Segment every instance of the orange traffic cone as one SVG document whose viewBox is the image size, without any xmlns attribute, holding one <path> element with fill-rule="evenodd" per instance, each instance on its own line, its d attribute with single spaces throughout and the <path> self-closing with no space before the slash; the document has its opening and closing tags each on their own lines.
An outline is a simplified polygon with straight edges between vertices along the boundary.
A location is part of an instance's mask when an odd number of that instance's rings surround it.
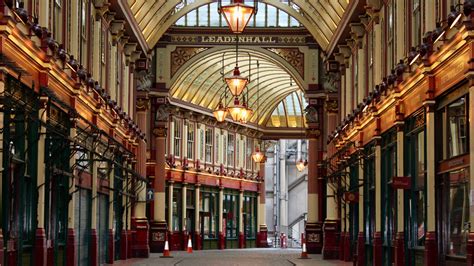
<svg viewBox="0 0 474 266">
<path fill-rule="evenodd" d="M 165 237 L 165 245 L 163 253 L 163 255 L 159 257 L 162 258 L 173 258 L 173 256 L 171 256 L 169 249 L 169 245 L 167 235 Z"/>
<path fill-rule="evenodd" d="M 302 252 L 300 258 L 301 259 L 309 259 L 307 252 L 306 246 L 306 242 L 304 238 L 301 240 L 303 241 L 302 248 Z"/>
<path fill-rule="evenodd" d="M 187 249 L 187 253 L 191 253 L 193 252 L 192 248 L 192 244 L 191 237 L 189 234 Z"/>
</svg>

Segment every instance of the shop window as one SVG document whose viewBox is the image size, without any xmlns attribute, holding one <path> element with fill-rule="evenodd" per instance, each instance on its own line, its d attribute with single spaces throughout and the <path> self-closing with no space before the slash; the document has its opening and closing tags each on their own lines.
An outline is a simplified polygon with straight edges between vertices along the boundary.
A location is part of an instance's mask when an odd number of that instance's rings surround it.
<svg viewBox="0 0 474 266">
<path fill-rule="evenodd" d="M 213 191 L 202 191 L 200 199 L 200 204 L 201 230 L 204 240 L 211 239 L 217 239 L 218 235 L 218 207 L 219 209 L 218 200 L 218 193 Z"/>
<path fill-rule="evenodd" d="M 465 96 L 460 98 L 456 101 L 447 106 L 446 110 L 447 116 L 446 126 L 447 134 L 447 145 L 448 143 L 447 152 L 448 158 L 464 154 L 468 152 L 468 119 L 467 96 Z"/>
<path fill-rule="evenodd" d="M 409 248 L 413 248 L 419 246 L 424 246 L 425 235 L 426 231 L 426 191 L 425 187 L 426 181 L 426 173 L 425 164 L 426 166 L 425 129 L 425 114 L 423 110 L 415 114 L 407 120 L 406 126 L 405 139 L 406 146 L 405 151 L 405 167 L 406 175 L 411 177 L 412 185 L 411 189 L 405 193 L 407 205 L 405 208 L 408 212 L 406 218 L 407 229 L 410 246 Z"/>
<path fill-rule="evenodd" d="M 382 225 L 383 247 L 383 261 L 392 261 L 392 247 L 394 243 L 396 233 L 397 201 L 397 192 L 391 185 L 393 177 L 397 175 L 397 149 L 396 145 L 397 141 L 397 134 L 395 130 L 392 130 L 382 136 L 382 178 L 381 183 L 382 187 L 381 191 L 382 199 Z"/>
<path fill-rule="evenodd" d="M 372 253 L 373 239 L 375 231 L 375 218 L 377 214 L 375 212 L 375 144 L 371 143 L 366 146 L 364 150 L 365 155 L 364 166 L 364 224 L 364 230 L 366 245 L 366 258 L 371 261 L 373 257 Z"/>
<path fill-rule="evenodd" d="M 448 224 L 449 222 L 448 255 L 466 256 L 466 250 L 469 232 L 469 193 L 470 189 L 469 178 L 469 168 L 462 168 L 464 169 L 454 170 L 446 174 L 446 179 L 449 180 L 449 216 Z"/>
<path fill-rule="evenodd" d="M 184 227 L 185 227 L 187 232 L 191 232 L 195 231 L 194 219 L 195 211 L 195 190 L 193 189 L 188 188 L 186 191 L 186 219 Z"/>
<path fill-rule="evenodd" d="M 182 216 L 182 188 L 178 188 L 174 187 L 173 190 L 172 212 L 172 231 L 177 232 L 181 231 L 182 225 L 181 226 Z"/>
<path fill-rule="evenodd" d="M 411 46 L 415 47 L 419 45 L 421 43 L 422 31 L 422 16 L 423 0 L 412 0 L 412 5 L 411 9 L 412 13 L 412 44 Z"/>
<path fill-rule="evenodd" d="M 221 162 L 220 153 L 220 149 L 219 151 L 220 145 L 219 146 L 220 135 L 220 131 L 221 130 L 217 129 L 215 131 L 215 153 L 214 151 L 215 156 L 215 160 L 216 164 L 219 164 Z"/>
<path fill-rule="evenodd" d="M 239 211 L 239 199 L 238 195 L 232 194 L 224 194 L 224 208 L 223 212 L 225 221 L 224 222 L 226 228 L 222 230 L 224 231 L 227 239 L 236 239 L 238 236 L 238 229 L 239 225 L 238 224 L 240 212 Z"/>
<path fill-rule="evenodd" d="M 245 195 L 243 201 L 243 213 L 244 231 L 246 239 L 255 239 L 256 235 L 257 227 L 256 214 L 257 216 L 257 198 L 253 195 Z"/>
<path fill-rule="evenodd" d="M 246 169 L 248 170 L 252 170 L 253 167 L 252 152 L 254 140 L 250 138 L 247 138 L 245 143 L 246 145 Z"/>
<path fill-rule="evenodd" d="M 51 5 L 52 9 L 50 12 L 52 13 L 50 17 L 53 20 L 50 22 L 52 27 L 53 37 L 60 42 L 62 42 L 62 27 L 65 23 L 63 22 L 62 5 L 62 1 L 64 0 L 52 0 L 52 4 Z"/>
</svg>

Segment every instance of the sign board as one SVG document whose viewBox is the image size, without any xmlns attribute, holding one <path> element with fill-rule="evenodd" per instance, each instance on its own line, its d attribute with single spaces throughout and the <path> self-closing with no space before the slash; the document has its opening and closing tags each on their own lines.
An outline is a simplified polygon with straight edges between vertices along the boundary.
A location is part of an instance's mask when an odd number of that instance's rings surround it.
<svg viewBox="0 0 474 266">
<path fill-rule="evenodd" d="M 154 189 L 152 188 L 147 188 L 146 199 L 147 202 L 155 200 L 154 199 Z"/>
<path fill-rule="evenodd" d="M 411 187 L 411 177 L 407 176 L 396 176 L 392 178 L 392 182 L 391 184 L 393 189 L 410 189 Z"/>
<path fill-rule="evenodd" d="M 359 193 L 357 192 L 345 192 L 344 195 L 344 199 L 350 203 L 358 203 L 359 201 Z"/>
</svg>

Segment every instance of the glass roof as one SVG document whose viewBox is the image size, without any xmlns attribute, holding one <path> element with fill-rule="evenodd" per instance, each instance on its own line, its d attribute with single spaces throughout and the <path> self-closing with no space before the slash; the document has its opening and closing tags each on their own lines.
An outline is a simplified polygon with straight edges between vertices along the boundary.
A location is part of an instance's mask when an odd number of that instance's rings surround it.
<svg viewBox="0 0 474 266">
<path fill-rule="evenodd" d="M 267 122 L 266 127 L 304 127 L 305 120 L 303 111 L 307 104 L 302 91 L 298 90 L 290 94 L 278 104 L 278 105 L 273 111 L 270 117 Z"/>
<path fill-rule="evenodd" d="M 189 12 L 185 15 L 178 19 L 174 26 L 189 27 L 227 27 L 225 20 L 218 12 L 218 2 L 214 2 L 202 6 Z M 291 16 L 286 12 L 273 6 L 264 3 L 258 2 L 258 11 L 255 17 L 254 15 L 248 25 L 250 27 L 300 27 L 301 25 L 298 20 Z M 194 0 L 183 0 L 176 8 L 176 12 L 180 10 L 186 5 L 194 3 Z M 290 4 L 288 0 L 280 2 L 290 5 L 293 8 L 298 11 L 299 7 L 294 4 Z M 222 1 L 222 5 L 230 4 L 230 0 Z M 253 5 L 253 1 L 247 1 L 249 5 Z"/>
<path fill-rule="evenodd" d="M 301 119 L 297 118 L 301 113 L 301 108 L 299 102 L 301 102 L 301 96 L 293 96 L 288 99 L 286 97 L 296 91 L 301 91 L 301 89 L 282 65 L 263 53 L 245 48 L 238 51 L 240 55 L 238 63 L 242 76 L 250 77 L 250 82 L 245 91 L 248 95 L 248 104 L 255 111 L 250 120 L 251 124 L 257 122 L 261 125 L 265 125 L 270 117 L 273 111 L 281 101 L 290 101 L 279 108 L 285 108 L 289 110 L 281 110 L 282 114 L 290 113 L 291 118 L 282 125 L 301 125 Z M 221 97 L 225 96 L 224 91 L 225 85 L 221 76 L 230 76 L 235 66 L 236 55 L 234 48 L 227 48 L 197 57 L 193 58 L 191 64 L 181 72 L 177 73 L 176 79 L 171 86 L 170 95 L 175 99 L 199 106 L 209 110 L 215 109 L 218 104 Z M 232 104 L 233 100 L 229 92 L 223 104 L 228 106 Z M 224 71 L 222 74 L 222 64 L 224 64 Z M 251 53 L 251 57 L 247 56 Z"/>
</svg>

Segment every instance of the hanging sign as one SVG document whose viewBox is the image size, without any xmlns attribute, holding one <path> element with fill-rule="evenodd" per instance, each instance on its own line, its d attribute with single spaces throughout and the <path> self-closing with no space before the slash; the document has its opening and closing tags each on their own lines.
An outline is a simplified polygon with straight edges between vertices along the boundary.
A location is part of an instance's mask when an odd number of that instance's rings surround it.
<svg viewBox="0 0 474 266">
<path fill-rule="evenodd" d="M 410 189 L 411 187 L 411 177 L 407 176 L 395 176 L 392 178 L 392 182 L 391 184 L 393 189 Z"/>
<path fill-rule="evenodd" d="M 345 192 L 344 195 L 344 199 L 350 203 L 358 203 L 359 201 L 359 193 L 357 192 Z"/>
</svg>

